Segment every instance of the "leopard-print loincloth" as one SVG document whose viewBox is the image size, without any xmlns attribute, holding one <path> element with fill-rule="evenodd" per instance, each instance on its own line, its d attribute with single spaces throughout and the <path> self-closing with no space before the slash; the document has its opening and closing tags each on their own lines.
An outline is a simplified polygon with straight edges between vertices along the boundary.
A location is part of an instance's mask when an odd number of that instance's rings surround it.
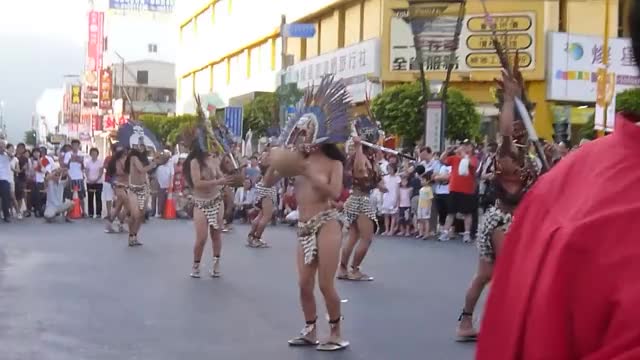
<svg viewBox="0 0 640 360">
<path fill-rule="evenodd" d="M 376 212 L 372 205 L 369 196 L 365 195 L 357 195 L 351 194 L 347 200 L 344 205 L 344 213 L 346 221 L 346 225 L 349 226 L 353 224 L 358 218 L 361 213 L 366 216 L 374 222 L 378 226 Z"/>
<path fill-rule="evenodd" d="M 261 204 L 263 199 L 266 198 L 271 199 L 271 200 L 275 206 L 277 203 L 277 193 L 275 187 L 265 187 L 261 182 L 255 185 L 256 198 L 255 202 L 259 207 Z"/>
<path fill-rule="evenodd" d="M 334 220 L 338 220 L 342 226 L 342 236 L 344 236 L 346 227 L 344 223 L 344 218 L 338 210 L 334 209 L 330 209 L 319 213 L 307 221 L 303 222 L 298 222 L 298 227 L 297 232 L 298 238 L 301 244 L 304 256 L 304 264 L 309 265 L 317 258 L 318 252 L 318 241 L 317 237 L 322 226 L 329 221 Z"/>
<path fill-rule="evenodd" d="M 138 208 L 140 211 L 144 211 L 146 208 L 146 204 L 149 192 L 148 186 L 146 185 L 129 185 L 128 188 L 136 197 Z"/>
<path fill-rule="evenodd" d="M 220 229 L 219 218 L 219 213 L 221 209 L 222 205 L 222 196 L 217 196 L 213 199 L 209 199 L 205 200 L 199 199 L 194 199 L 192 200 L 195 207 L 201 210 L 205 216 L 207 220 L 208 225 L 212 227 L 217 230 Z"/>
<path fill-rule="evenodd" d="M 477 245 L 480 253 L 480 257 L 492 263 L 496 260 L 496 256 L 492 241 L 492 237 L 495 230 L 501 230 L 505 232 L 507 231 L 512 222 L 512 216 L 510 213 L 506 213 L 494 206 L 490 208 L 484 216 L 478 230 Z"/>
</svg>

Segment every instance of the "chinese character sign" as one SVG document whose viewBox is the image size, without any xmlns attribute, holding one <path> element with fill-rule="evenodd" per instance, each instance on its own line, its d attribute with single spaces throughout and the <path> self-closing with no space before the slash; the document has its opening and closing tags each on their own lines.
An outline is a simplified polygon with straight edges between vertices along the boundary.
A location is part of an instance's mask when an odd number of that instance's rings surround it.
<svg viewBox="0 0 640 360">
<path fill-rule="evenodd" d="M 175 0 L 109 0 L 109 8 L 119 10 L 141 11 L 160 12 L 172 12 L 174 8 L 175 4 Z"/>
<path fill-rule="evenodd" d="M 390 71 L 419 71 L 417 61 L 421 58 L 425 71 L 446 71 L 450 63 L 455 71 L 465 71 L 497 70 L 502 66 L 495 53 L 491 28 L 484 15 L 475 14 L 464 16 L 459 41 L 453 41 L 457 20 L 458 4 L 430 2 L 419 6 L 418 10 L 405 8 L 393 10 L 390 21 Z M 519 54 L 518 59 L 520 67 L 523 71 L 535 69 L 536 27 L 536 12 L 519 12 L 517 13 L 501 13 L 493 14 L 492 18 L 499 30 L 498 40 L 504 48 L 508 50 L 513 60 L 515 57 L 515 49 Z M 415 16 L 416 14 L 422 17 L 410 19 L 410 15 Z M 416 52 L 416 43 L 420 51 Z"/>
<path fill-rule="evenodd" d="M 75 104 L 80 104 L 81 100 L 81 86 L 79 85 L 73 85 L 71 88 L 71 104 L 77 105 Z"/>
<path fill-rule="evenodd" d="M 104 33 L 104 13 L 102 12 L 90 11 L 88 15 L 88 38 L 87 59 L 86 66 L 87 70 L 98 72 L 102 65 Z"/>
<path fill-rule="evenodd" d="M 106 110 L 111 109 L 112 103 L 112 74 L 111 69 L 104 69 L 101 71 L 100 82 L 100 88 L 99 90 L 100 94 L 99 99 L 100 105 L 100 109 Z"/>
<path fill-rule="evenodd" d="M 601 36 L 593 36 L 562 33 L 550 33 L 548 44 L 551 55 L 547 67 L 547 96 L 548 100 L 587 102 L 595 102 L 598 94 L 598 72 L 603 66 L 604 59 L 603 42 Z M 640 76 L 629 38 L 611 38 L 609 42 L 608 61 L 608 73 L 613 75 L 612 81 L 617 93 L 622 91 L 640 86 Z"/>
</svg>

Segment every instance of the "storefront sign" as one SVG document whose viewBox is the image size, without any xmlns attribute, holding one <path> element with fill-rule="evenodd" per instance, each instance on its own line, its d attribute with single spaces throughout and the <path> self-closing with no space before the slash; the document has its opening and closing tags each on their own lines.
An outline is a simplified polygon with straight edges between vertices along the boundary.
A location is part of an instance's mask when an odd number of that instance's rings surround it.
<svg viewBox="0 0 640 360">
<path fill-rule="evenodd" d="M 81 86 L 79 85 L 73 85 L 71 88 L 71 104 L 80 104 L 81 100 Z"/>
<path fill-rule="evenodd" d="M 97 115 L 93 115 L 92 118 L 92 129 L 95 131 L 102 131 L 102 120 L 101 116 Z"/>
<path fill-rule="evenodd" d="M 100 84 L 100 94 L 99 98 L 100 102 L 100 109 L 107 110 L 111 109 L 112 105 L 112 73 L 110 69 L 101 69 Z"/>
<path fill-rule="evenodd" d="M 345 82 L 354 102 L 364 101 L 368 92 L 371 97 L 376 95 L 379 90 L 379 85 L 370 82 L 369 77 L 380 78 L 380 40 L 376 38 L 343 48 L 331 53 L 324 54 L 293 65 L 287 70 L 286 79 L 288 83 L 296 82 L 300 89 L 319 84 L 324 75 L 334 75 L 336 80 L 341 79 Z"/>
<path fill-rule="evenodd" d="M 104 131 L 105 130 L 112 130 L 116 128 L 115 119 L 113 116 L 114 115 L 105 115 L 103 118 Z"/>
<path fill-rule="evenodd" d="M 494 49 L 491 34 L 491 29 L 482 15 L 465 15 L 455 58 L 451 58 L 451 49 L 453 45 L 433 41 L 432 45 L 443 49 L 442 54 L 433 54 L 423 58 L 425 71 L 446 71 L 448 63 L 454 62 L 454 71 L 470 72 L 468 71 L 499 70 L 501 66 Z M 517 13 L 502 13 L 492 14 L 492 19 L 496 22 L 499 40 L 505 48 L 511 52 L 511 60 L 515 58 L 515 50 L 519 50 L 519 64 L 522 71 L 535 70 L 536 22 L 536 12 L 519 12 Z M 392 72 L 411 71 L 417 71 L 416 60 L 416 53 L 408 9 L 393 9 L 390 25 L 390 67 Z M 449 27 L 454 24 L 449 18 Z M 444 52 L 445 47 L 450 50 Z"/>
<path fill-rule="evenodd" d="M 456 66 L 455 57 L 451 55 L 457 48 L 456 33 L 460 12 L 461 3 L 451 2 L 432 2 L 410 4 L 409 11 L 410 24 L 414 38 L 414 44 L 417 48 L 417 58 L 419 63 L 421 58 L 428 62 L 429 59 L 446 57 L 447 60 L 453 60 L 453 65 Z M 445 61 L 444 65 L 445 67 L 449 64 Z"/>
<path fill-rule="evenodd" d="M 441 141 L 441 131 L 443 107 L 443 102 L 439 100 L 432 100 L 427 103 L 425 134 L 425 145 L 435 150 L 439 150 Z"/>
<path fill-rule="evenodd" d="M 175 0 L 109 0 L 109 8 L 119 10 L 143 11 L 160 12 L 172 12 L 174 8 L 175 4 Z"/>
<path fill-rule="evenodd" d="M 603 42 L 601 37 L 569 34 L 565 33 L 548 33 L 548 48 L 550 52 L 549 61 L 547 65 L 547 100 L 586 102 L 595 102 L 597 93 L 597 71 L 602 66 L 603 48 Z M 615 77 L 615 91 L 619 92 L 640 86 L 640 74 L 637 68 L 631 45 L 630 38 L 610 38 L 609 43 L 609 73 Z"/>
</svg>

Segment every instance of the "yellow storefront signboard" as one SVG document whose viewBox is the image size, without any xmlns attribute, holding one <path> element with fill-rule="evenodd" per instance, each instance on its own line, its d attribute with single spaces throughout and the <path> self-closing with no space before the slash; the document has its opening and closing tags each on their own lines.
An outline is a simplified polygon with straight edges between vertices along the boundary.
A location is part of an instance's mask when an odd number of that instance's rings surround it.
<svg viewBox="0 0 640 360">
<path fill-rule="evenodd" d="M 529 34 L 524 33 L 520 34 L 516 34 L 503 36 L 498 36 L 498 40 L 504 49 L 515 50 L 524 50 L 529 48 L 534 43 L 532 38 Z M 495 49 L 493 43 L 493 37 L 490 35 L 471 35 L 466 39 L 467 47 L 471 50 L 491 50 Z"/>
<path fill-rule="evenodd" d="M 470 68 L 475 69 L 479 69 L 500 68 L 501 66 L 500 60 L 496 53 L 486 53 L 470 53 L 466 58 L 466 65 Z M 518 63 L 520 68 L 525 68 L 530 66 L 532 62 L 532 58 L 530 54 L 526 52 L 519 52 L 518 55 Z M 515 59 L 515 53 L 513 53 L 508 55 L 510 63 L 514 63 Z"/>
<path fill-rule="evenodd" d="M 496 22 L 497 31 L 528 31 L 532 26 L 533 20 L 530 16 L 522 15 L 503 15 L 499 16 L 492 16 L 492 19 Z M 491 32 L 491 27 L 487 24 L 484 16 L 473 16 L 468 20 L 467 25 L 468 30 L 474 32 Z"/>
</svg>

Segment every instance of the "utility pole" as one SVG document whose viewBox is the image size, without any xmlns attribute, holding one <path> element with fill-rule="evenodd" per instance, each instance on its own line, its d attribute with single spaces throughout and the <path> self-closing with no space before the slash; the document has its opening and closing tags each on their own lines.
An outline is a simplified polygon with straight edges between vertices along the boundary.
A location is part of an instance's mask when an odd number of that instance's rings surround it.
<svg viewBox="0 0 640 360">
<path fill-rule="evenodd" d="M 287 105 L 284 101 L 285 88 L 286 82 L 287 56 L 287 38 L 288 40 L 286 29 L 286 17 L 283 13 L 281 16 L 281 23 L 280 32 L 282 44 L 281 61 L 281 76 L 279 96 L 279 104 L 280 109 L 279 114 L 280 119 L 279 123 L 281 129 L 286 125 Z"/>
<path fill-rule="evenodd" d="M 115 54 L 121 61 L 121 81 L 119 91 L 119 96 L 122 101 L 122 116 L 124 116 L 125 112 L 124 90 L 124 85 L 125 83 L 124 79 L 125 71 L 125 59 L 116 51 L 115 50 Z M 115 80 L 118 77 L 114 77 Z"/>
</svg>

